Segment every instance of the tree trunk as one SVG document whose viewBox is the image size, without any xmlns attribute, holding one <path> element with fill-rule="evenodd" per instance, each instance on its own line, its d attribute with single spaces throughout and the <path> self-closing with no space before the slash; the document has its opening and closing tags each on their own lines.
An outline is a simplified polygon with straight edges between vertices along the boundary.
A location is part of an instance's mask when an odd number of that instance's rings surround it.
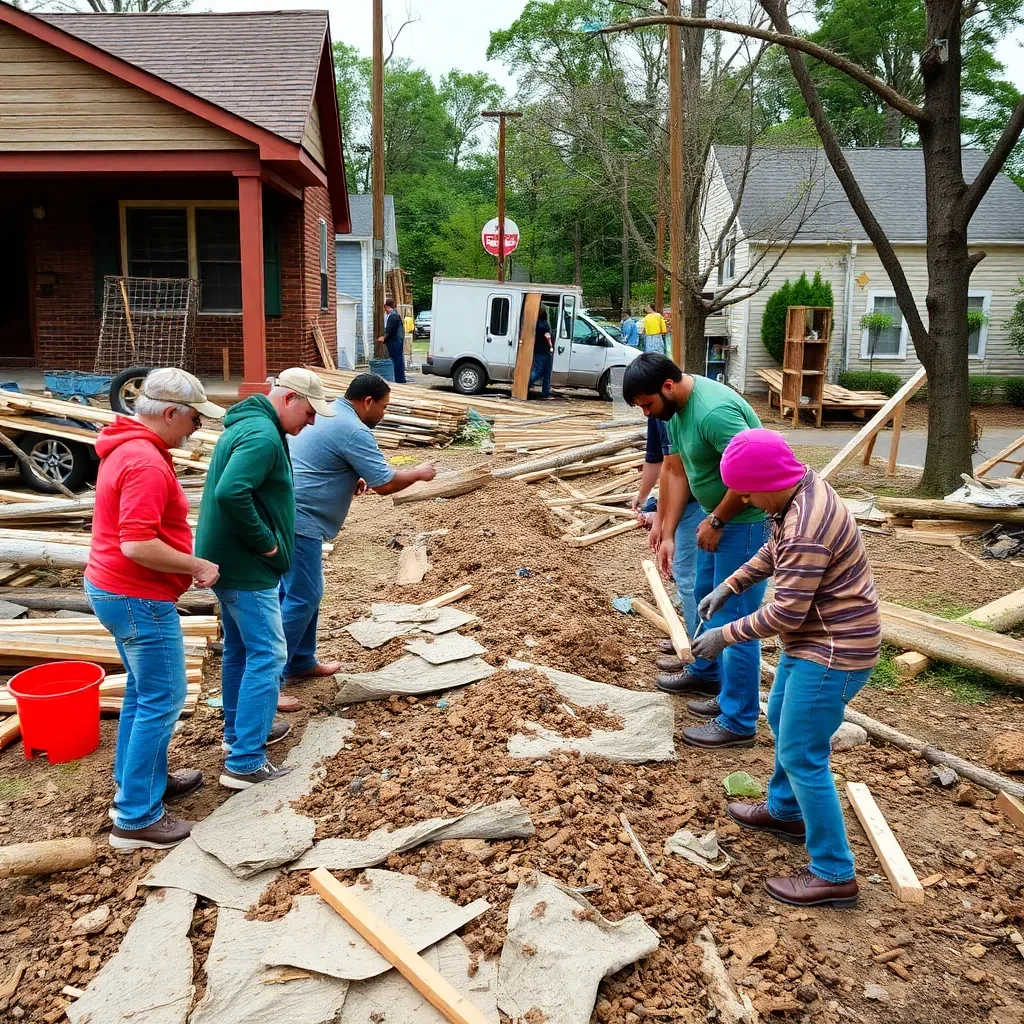
<svg viewBox="0 0 1024 1024">
<path fill-rule="evenodd" d="M 894 108 L 886 106 L 884 115 L 883 132 L 883 145 L 890 147 L 901 147 L 903 135 L 903 114 Z"/>
<path fill-rule="evenodd" d="M 573 241 L 574 271 L 573 282 L 578 287 L 582 287 L 582 235 L 581 228 L 578 218 L 573 223 Z"/>
<path fill-rule="evenodd" d="M 972 471 L 969 393 L 967 290 L 972 267 L 968 251 L 966 226 L 959 211 L 966 191 L 962 170 L 960 120 L 961 111 L 960 0 L 928 0 L 928 40 L 948 40 L 948 57 L 943 61 L 935 46 L 922 57 L 925 105 L 930 117 L 919 126 L 924 161 L 927 220 L 928 313 L 929 323 L 926 337 L 914 340 L 918 355 L 927 371 L 929 411 L 927 449 L 920 491 L 927 495 L 944 495 L 959 487 L 961 474 Z"/>
<path fill-rule="evenodd" d="M 684 369 L 691 374 L 704 374 L 706 369 L 705 309 L 699 294 L 695 294 L 699 273 L 701 217 L 701 194 L 704 183 L 704 168 L 700 160 L 703 91 L 702 78 L 705 31 L 700 29 L 683 29 L 682 34 L 684 57 L 683 77 L 684 109 L 683 129 L 684 149 L 684 187 L 686 210 L 683 263 L 686 280 L 680 282 L 682 312 L 684 323 Z M 691 15 L 696 18 L 706 17 L 708 0 L 691 0 Z"/>
<path fill-rule="evenodd" d="M 685 327 L 686 350 L 684 354 L 686 372 L 697 375 L 705 374 L 706 368 L 707 346 L 705 335 L 707 312 L 703 301 L 688 290 L 684 293 L 685 301 L 683 307 Z"/>
<path fill-rule="evenodd" d="M 622 210 L 621 251 L 622 275 L 622 295 L 621 306 L 625 308 L 631 305 L 630 256 L 630 248 L 628 230 L 628 166 L 624 164 L 623 169 Z"/>
</svg>

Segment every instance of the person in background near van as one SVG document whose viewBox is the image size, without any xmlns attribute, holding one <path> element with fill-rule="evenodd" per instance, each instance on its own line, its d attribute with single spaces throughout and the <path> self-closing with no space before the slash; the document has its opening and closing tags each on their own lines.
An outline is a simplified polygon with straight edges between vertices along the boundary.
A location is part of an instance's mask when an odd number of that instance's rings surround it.
<svg viewBox="0 0 1024 1024">
<path fill-rule="evenodd" d="M 661 313 L 657 312 L 653 304 L 648 304 L 648 314 L 644 317 L 644 332 L 645 338 L 644 351 L 648 353 L 665 354 L 665 336 L 668 330 L 666 322 Z"/>
<path fill-rule="evenodd" d="M 553 343 L 550 326 L 543 309 L 539 312 L 536 325 L 534 349 L 530 380 L 531 385 L 540 383 L 542 387 L 541 398 L 546 400 L 552 397 L 550 392 L 553 361 Z"/>
<path fill-rule="evenodd" d="M 122 850 L 171 848 L 190 836 L 191 823 L 177 819 L 164 810 L 163 801 L 182 797 L 203 785 L 201 771 L 168 774 L 168 746 L 187 693 L 184 642 L 176 602 L 194 581 L 204 588 L 217 582 L 219 565 L 193 556 L 188 500 L 177 478 L 169 449 L 179 447 L 201 424 L 201 417 L 221 418 L 225 411 L 208 401 L 199 379 L 178 368 L 158 368 L 147 374 L 134 418 L 119 417 L 97 435 L 96 450 L 100 457 L 90 551 L 83 584 L 90 604 L 99 620 L 113 636 L 128 676 L 119 722 L 114 761 L 115 788 L 110 846 Z"/>
<path fill-rule="evenodd" d="M 639 329 L 636 321 L 631 315 L 631 311 L 627 308 L 623 308 L 623 317 L 620 327 L 623 339 L 623 343 L 631 347 L 639 348 Z"/>
<path fill-rule="evenodd" d="M 437 471 L 430 463 L 395 472 L 383 456 L 372 433 L 383 418 L 391 397 L 388 383 L 376 374 L 362 373 L 351 380 L 344 397 L 334 401 L 334 419 L 323 419 L 288 442 L 293 467 L 296 505 L 295 548 L 290 568 L 281 581 L 281 604 L 288 659 L 283 671 L 285 684 L 304 677 L 333 675 L 341 669 L 338 662 L 318 662 L 316 651 L 318 612 L 323 594 L 322 543 L 334 540 L 343 526 L 353 497 L 369 488 L 382 495 L 397 493 L 418 481 L 432 481 Z"/>
<path fill-rule="evenodd" d="M 769 513 L 772 531 L 768 542 L 701 601 L 699 614 L 707 620 L 749 588 L 774 576 L 775 593 L 771 603 L 705 631 L 693 644 L 696 657 L 713 658 L 736 643 L 779 635 L 783 648 L 766 712 L 775 739 L 776 763 L 765 800 L 755 804 L 731 803 L 726 810 L 730 818 L 744 828 L 768 832 L 791 843 L 807 846 L 810 866 L 794 876 L 767 878 L 765 888 L 777 901 L 798 906 L 852 907 L 858 899 L 858 884 L 839 799 L 829 766 L 831 737 L 843 722 L 846 704 L 863 688 L 880 657 L 881 614 L 869 562 L 856 522 L 831 486 L 797 459 L 780 433 L 752 428 L 734 436 L 721 456 L 721 481 L 750 505 Z"/>
<path fill-rule="evenodd" d="M 410 307 L 410 310 L 405 317 L 403 323 L 404 333 L 405 337 L 414 338 L 415 334 L 415 320 Z"/>
<path fill-rule="evenodd" d="M 385 313 L 384 328 L 384 335 L 376 340 L 384 343 L 389 357 L 392 361 L 394 368 L 394 378 L 396 383 L 406 384 L 404 344 L 405 330 L 401 316 L 397 313 L 393 299 L 386 299 L 384 306 Z"/>
<path fill-rule="evenodd" d="M 265 747 L 284 738 L 290 730 L 288 723 L 273 721 L 287 655 L 279 594 L 280 578 L 289 570 L 295 543 L 295 506 L 292 471 L 285 439 L 314 423 L 316 416 L 335 417 L 318 376 L 310 370 L 295 368 L 282 371 L 268 395 L 254 394 L 231 408 L 225 416 L 225 429 L 213 450 L 202 499 L 195 547 L 202 556 L 218 558 L 222 571 L 214 591 L 220 603 L 223 634 L 222 685 L 225 749 L 229 755 L 219 783 L 227 788 L 241 790 L 285 775 L 268 761 Z"/>
<path fill-rule="evenodd" d="M 674 568 L 676 534 L 692 492 L 705 512 L 696 529 L 698 547 L 694 593 L 698 603 L 728 578 L 763 545 L 766 534 L 765 512 L 747 503 L 724 483 L 719 468 L 723 451 L 736 434 L 761 424 L 752 408 L 733 390 L 704 376 L 684 375 L 678 366 L 663 355 L 643 353 L 627 367 L 623 381 L 623 396 L 628 404 L 639 406 L 646 416 L 665 420 L 673 447 L 661 472 L 659 502 L 662 537 L 657 561 L 664 576 Z M 682 730 L 685 744 L 713 749 L 754 746 L 759 706 L 760 640 L 749 639 L 729 647 L 716 660 L 699 658 L 680 672 L 659 676 L 656 686 L 667 693 L 717 697 L 717 702 L 687 705 L 693 713 L 711 718 L 704 726 Z M 724 603 L 709 623 L 715 627 L 758 610 L 767 584 L 762 580 Z"/>
</svg>

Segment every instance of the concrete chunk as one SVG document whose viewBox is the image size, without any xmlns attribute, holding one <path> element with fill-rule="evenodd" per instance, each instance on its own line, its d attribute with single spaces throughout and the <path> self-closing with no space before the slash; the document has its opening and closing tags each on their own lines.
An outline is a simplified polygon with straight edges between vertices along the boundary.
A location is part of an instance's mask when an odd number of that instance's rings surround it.
<svg viewBox="0 0 1024 1024">
<path fill-rule="evenodd" d="M 392 695 L 420 695 L 463 686 L 493 674 L 496 669 L 478 657 L 443 665 L 433 665 L 417 655 L 409 654 L 375 672 L 354 674 L 340 673 L 336 676 L 340 688 L 334 702 L 339 705 L 386 698 Z"/>
</svg>

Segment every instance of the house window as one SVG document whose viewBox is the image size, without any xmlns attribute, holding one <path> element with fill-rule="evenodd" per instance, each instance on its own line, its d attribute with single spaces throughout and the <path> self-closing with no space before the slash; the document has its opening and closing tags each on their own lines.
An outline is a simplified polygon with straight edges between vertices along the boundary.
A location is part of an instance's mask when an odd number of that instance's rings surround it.
<svg viewBox="0 0 1024 1024">
<path fill-rule="evenodd" d="M 971 332 L 968 339 L 968 353 L 970 359 L 983 359 L 985 355 L 988 329 L 987 322 L 978 329 Z M 988 314 L 992 295 L 991 291 L 972 291 L 968 295 L 968 309 L 979 309 Z"/>
<path fill-rule="evenodd" d="M 735 276 L 735 250 L 737 242 L 737 233 L 735 222 L 720 246 L 718 254 L 718 271 L 717 276 L 718 284 L 722 285 L 733 280 Z"/>
<path fill-rule="evenodd" d="M 893 293 L 869 292 L 867 309 L 867 313 L 888 313 L 892 318 L 894 326 L 879 333 L 876 341 L 872 338 L 867 330 L 862 330 L 861 359 L 904 359 L 906 355 L 907 330 L 905 321 Z M 873 353 L 871 348 L 874 341 Z"/>
<path fill-rule="evenodd" d="M 129 276 L 157 278 L 192 278 L 200 281 L 200 311 L 208 313 L 238 313 L 242 310 L 239 220 L 237 204 L 216 202 L 208 204 L 122 204 L 124 219 L 122 262 Z"/>
<path fill-rule="evenodd" d="M 328 234 L 326 221 L 321 218 L 319 222 L 319 255 L 320 277 L 320 307 L 323 311 L 328 309 Z"/>
</svg>

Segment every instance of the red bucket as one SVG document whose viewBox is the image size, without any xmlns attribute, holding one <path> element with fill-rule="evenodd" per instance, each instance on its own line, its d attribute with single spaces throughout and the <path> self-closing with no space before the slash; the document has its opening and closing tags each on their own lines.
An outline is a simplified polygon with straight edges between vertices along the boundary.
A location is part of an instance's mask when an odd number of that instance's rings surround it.
<svg viewBox="0 0 1024 1024">
<path fill-rule="evenodd" d="M 100 710 L 99 689 L 106 671 L 98 665 L 85 662 L 68 661 L 33 666 L 12 677 L 8 684 L 8 692 L 15 698 L 26 759 L 31 759 L 44 752 L 52 765 L 83 758 L 97 749 L 100 742 Z"/>
</svg>

